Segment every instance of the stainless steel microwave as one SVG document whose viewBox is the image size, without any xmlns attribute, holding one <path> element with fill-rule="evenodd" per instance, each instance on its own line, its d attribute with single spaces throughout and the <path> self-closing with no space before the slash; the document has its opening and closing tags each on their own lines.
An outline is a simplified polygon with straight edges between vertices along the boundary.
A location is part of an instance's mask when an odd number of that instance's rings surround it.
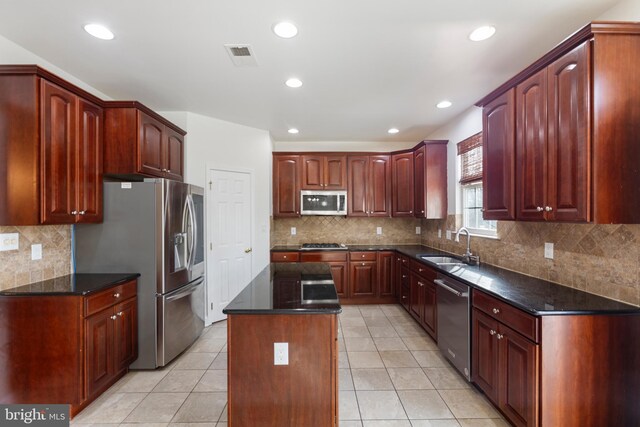
<svg viewBox="0 0 640 427">
<path fill-rule="evenodd" d="M 347 215 L 347 191 L 327 191 L 301 190 L 301 215 Z"/>
</svg>

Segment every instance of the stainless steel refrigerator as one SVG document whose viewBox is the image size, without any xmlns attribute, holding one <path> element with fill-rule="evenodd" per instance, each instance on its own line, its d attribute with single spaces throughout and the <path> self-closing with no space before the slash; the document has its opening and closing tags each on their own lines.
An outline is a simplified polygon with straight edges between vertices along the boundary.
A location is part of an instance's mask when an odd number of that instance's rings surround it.
<svg viewBox="0 0 640 427">
<path fill-rule="evenodd" d="M 203 330 L 205 310 L 204 245 L 204 192 L 202 188 L 180 182 L 163 179 L 146 179 L 142 182 L 104 182 L 104 221 L 100 224 L 78 224 L 75 231 L 76 272 L 81 273 L 135 272 L 141 273 L 138 282 L 138 329 L 139 357 L 130 367 L 134 369 L 154 369 L 167 364 L 196 340 Z"/>
</svg>

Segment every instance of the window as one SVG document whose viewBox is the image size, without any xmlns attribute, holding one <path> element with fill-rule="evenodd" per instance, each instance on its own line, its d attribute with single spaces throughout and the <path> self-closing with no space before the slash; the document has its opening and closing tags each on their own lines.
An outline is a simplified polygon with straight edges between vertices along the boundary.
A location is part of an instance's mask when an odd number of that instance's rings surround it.
<svg viewBox="0 0 640 427">
<path fill-rule="evenodd" d="M 489 221 L 483 219 L 482 209 L 483 205 L 482 170 L 482 133 L 478 133 L 457 144 L 461 175 L 460 182 L 462 186 L 462 200 L 463 226 L 469 229 L 470 233 L 478 235 L 492 236 L 496 237 L 497 221 Z"/>
</svg>

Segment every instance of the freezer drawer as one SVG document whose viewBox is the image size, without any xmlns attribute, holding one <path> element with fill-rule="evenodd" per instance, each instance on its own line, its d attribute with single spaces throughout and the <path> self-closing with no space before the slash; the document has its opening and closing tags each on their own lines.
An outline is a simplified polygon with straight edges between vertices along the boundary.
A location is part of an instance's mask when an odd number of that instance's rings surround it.
<svg viewBox="0 0 640 427">
<path fill-rule="evenodd" d="M 170 293 L 157 296 L 158 323 L 157 328 L 157 366 L 164 366 L 182 352 L 198 338 L 204 329 L 204 278 L 202 277 Z"/>
</svg>

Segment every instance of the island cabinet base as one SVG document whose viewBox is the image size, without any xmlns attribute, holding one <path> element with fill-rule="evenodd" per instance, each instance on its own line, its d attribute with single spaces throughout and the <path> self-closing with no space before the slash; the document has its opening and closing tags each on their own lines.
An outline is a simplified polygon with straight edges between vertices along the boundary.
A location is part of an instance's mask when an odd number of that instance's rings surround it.
<svg viewBox="0 0 640 427">
<path fill-rule="evenodd" d="M 228 421 L 230 427 L 282 427 L 286 426 L 307 427 L 332 427 L 338 425 L 337 336 L 337 314 L 229 314 L 228 319 Z M 274 365 L 274 343 L 288 343 L 288 365 Z"/>
</svg>

